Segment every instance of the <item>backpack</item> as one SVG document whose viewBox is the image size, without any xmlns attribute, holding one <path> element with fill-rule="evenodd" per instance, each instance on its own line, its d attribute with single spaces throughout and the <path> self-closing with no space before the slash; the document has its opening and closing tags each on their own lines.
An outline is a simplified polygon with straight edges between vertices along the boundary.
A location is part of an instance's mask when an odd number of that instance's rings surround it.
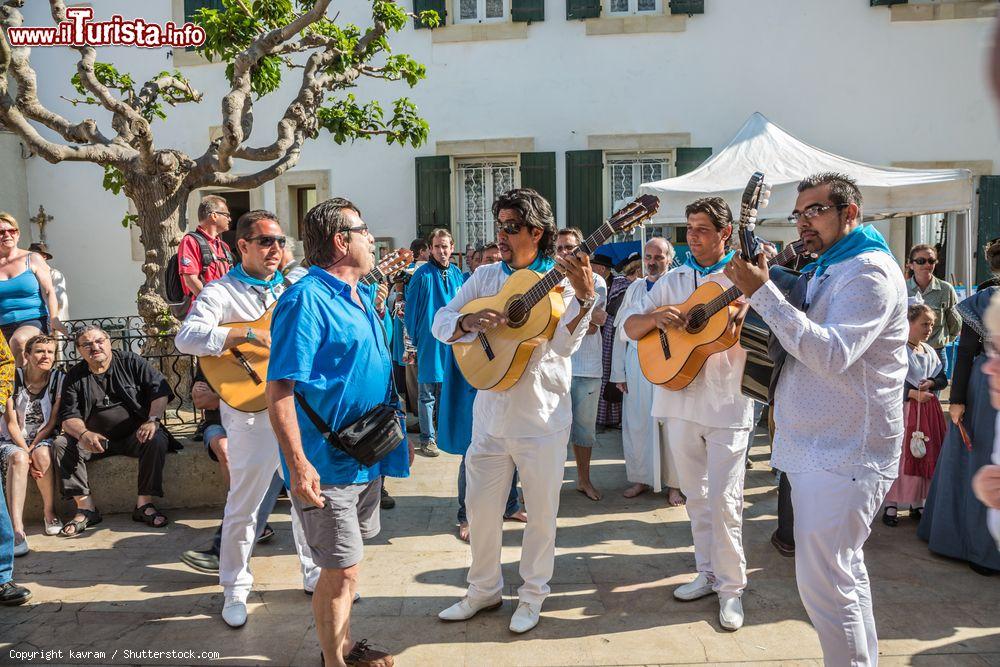
<svg viewBox="0 0 1000 667">
<path fill-rule="evenodd" d="M 190 297 L 184 294 L 181 278 L 179 272 L 179 256 L 175 253 L 168 261 L 163 275 L 166 298 L 174 316 L 181 318 L 187 313 L 190 305 Z M 201 262 L 201 269 L 199 276 L 203 281 L 208 268 L 217 261 L 224 261 L 231 267 L 234 263 L 234 259 L 228 247 L 224 247 L 225 257 L 219 257 L 214 254 L 207 240 L 202 233 L 196 232 L 185 233 L 185 237 L 190 236 L 195 239 L 199 247 Z"/>
</svg>

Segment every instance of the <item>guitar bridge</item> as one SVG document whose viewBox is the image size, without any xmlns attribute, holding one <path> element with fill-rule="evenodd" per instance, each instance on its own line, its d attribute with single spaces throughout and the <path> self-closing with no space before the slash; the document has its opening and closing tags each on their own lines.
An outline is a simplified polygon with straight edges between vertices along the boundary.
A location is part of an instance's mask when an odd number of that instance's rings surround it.
<svg viewBox="0 0 1000 667">
<path fill-rule="evenodd" d="M 263 383 L 263 381 L 240 350 L 233 348 L 232 351 L 233 355 L 246 371 L 255 384 L 259 385 Z"/>
<path fill-rule="evenodd" d="M 660 342 L 663 353 L 665 359 L 670 359 L 671 355 L 670 351 L 669 342 L 667 335 L 661 330 L 659 333 Z"/>
<path fill-rule="evenodd" d="M 486 355 L 488 360 L 492 361 L 495 357 L 494 353 L 485 334 L 481 332 L 478 335 L 479 341 Z"/>
</svg>

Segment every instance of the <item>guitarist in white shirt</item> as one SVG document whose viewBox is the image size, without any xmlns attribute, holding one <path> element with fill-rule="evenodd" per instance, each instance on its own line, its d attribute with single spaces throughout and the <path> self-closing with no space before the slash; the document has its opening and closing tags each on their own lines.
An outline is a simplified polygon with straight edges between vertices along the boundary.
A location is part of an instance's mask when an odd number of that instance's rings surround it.
<svg viewBox="0 0 1000 667">
<path fill-rule="evenodd" d="M 259 319 L 285 289 L 287 283 L 279 270 L 287 240 L 273 212 L 258 210 L 241 215 L 235 232 L 242 262 L 225 275 L 205 285 L 175 338 L 175 345 L 180 352 L 200 356 L 220 355 L 226 350 L 247 342 L 270 347 L 270 330 L 219 326 L 231 322 L 252 322 Z M 232 627 L 241 627 L 246 621 L 246 600 L 253 584 L 249 561 L 257 530 L 257 511 L 279 469 L 278 444 L 266 411 L 246 413 L 220 403 L 221 420 L 227 433 L 231 480 L 224 513 L 219 565 L 220 583 L 224 589 L 223 620 Z M 308 551 L 297 513 L 292 511 L 293 536 L 300 561 L 305 589 L 311 593 L 320 574 Z"/>
<path fill-rule="evenodd" d="M 459 310 L 469 301 L 498 294 L 510 273 L 526 268 L 545 273 L 557 264 L 566 277 L 561 283 L 566 308 L 552 339 L 541 343 L 534 351 L 520 380 L 506 391 L 478 391 L 473 407 L 472 441 L 466 454 L 467 504 L 472 560 L 468 575 L 469 588 L 465 598 L 438 614 L 443 621 L 465 621 L 484 609 L 496 609 L 502 605 L 501 543 L 502 539 L 502 516 L 515 466 L 520 474 L 526 510 L 530 518 L 524 529 L 520 574 L 524 582 L 519 589 L 519 604 L 510 622 L 511 632 L 524 633 L 537 625 L 542 604 L 550 590 L 548 583 L 553 573 L 556 522 L 572 416 L 570 392 L 572 355 L 586 334 L 596 297 L 589 257 L 583 254 L 552 258 L 557 232 L 550 204 L 533 189 L 515 189 L 502 194 L 493 207 L 502 262 L 478 267 L 451 302 L 436 313 L 431 331 L 438 340 L 450 344 L 475 340 L 478 333 L 491 330 L 506 323 L 502 314 L 490 309 L 464 315 Z"/>
<path fill-rule="evenodd" d="M 740 393 L 746 353 L 739 344 L 709 357 L 698 376 L 686 388 L 676 391 L 656 387 L 651 416 L 665 420 L 671 453 L 690 519 L 698 574 L 695 580 L 674 590 L 677 600 L 694 600 L 716 592 L 720 602 L 719 623 L 728 630 L 739 630 L 744 620 L 741 597 L 746 584 L 746 562 L 742 545 L 742 514 L 746 451 L 752 426 L 752 401 Z M 685 302 L 702 283 L 713 280 L 726 289 L 733 283 L 721 272 L 735 252 L 727 249 L 733 233 L 733 215 L 724 200 L 715 196 L 697 200 L 686 207 L 688 253 L 685 263 L 660 278 L 645 297 L 643 313 L 630 316 L 624 323 L 625 334 L 637 341 L 654 329 L 683 328 L 687 319 L 675 308 L 655 309 Z"/>
</svg>

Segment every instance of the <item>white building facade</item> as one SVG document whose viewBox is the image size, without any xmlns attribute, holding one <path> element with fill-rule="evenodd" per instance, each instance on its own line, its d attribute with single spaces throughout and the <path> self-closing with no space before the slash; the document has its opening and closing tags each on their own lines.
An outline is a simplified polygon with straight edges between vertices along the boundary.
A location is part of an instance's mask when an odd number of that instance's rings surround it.
<svg viewBox="0 0 1000 667">
<path fill-rule="evenodd" d="M 854 159 L 881 165 L 971 168 L 980 178 L 980 207 L 973 215 L 980 241 L 1000 234 L 1000 116 L 986 80 L 986 64 L 998 3 L 984 1 L 895 3 L 879 0 L 399 0 L 409 8 L 445 10 L 445 24 L 432 30 L 410 26 L 389 38 L 396 53 L 408 53 L 427 66 L 427 78 L 411 91 L 403 84 L 366 82 L 353 92 L 362 101 L 410 95 L 431 127 L 428 143 L 417 149 L 387 146 L 378 139 L 339 146 L 326 133 L 306 145 L 298 165 L 277 180 L 248 192 L 223 192 L 235 212 L 261 207 L 276 211 L 289 236 L 299 237 L 298 222 L 312 204 L 333 195 L 354 200 L 381 245 L 399 247 L 435 227 L 451 228 L 459 250 L 494 238 L 490 205 L 496 193 L 515 186 L 533 186 L 553 201 L 559 224 L 591 229 L 645 182 L 687 172 L 728 141 L 752 112 L 758 111 L 805 142 Z M 33 215 L 41 204 L 54 219 L 45 232 L 55 265 L 66 274 L 73 318 L 131 314 L 142 275 L 138 232 L 121 227 L 129 202 L 101 189 L 102 168 L 86 164 L 51 164 L 27 154 L 11 134 L 0 136 L 0 157 L 8 167 L 0 181 L 0 208 Z M 178 67 L 205 96 L 203 102 L 168 109 L 168 121 L 154 123 L 156 145 L 201 154 L 220 123 L 220 100 L 227 90 L 223 64 L 209 64 L 190 51 L 104 47 L 98 55 L 141 81 L 162 70 Z M 72 50 L 35 48 L 32 55 L 43 103 L 71 118 L 94 116 L 105 126 L 111 125 L 97 108 L 72 107 L 61 98 L 76 96 L 69 82 L 76 61 Z M 899 257 L 909 243 L 945 241 L 951 255 L 960 246 L 955 215 L 883 222 Z M 287 73 L 281 90 L 255 103 L 253 145 L 269 143 L 301 71 Z M 149 0 L 141 4 L 142 18 L 159 23 L 180 19 L 200 6 L 217 6 L 218 0 Z M 96 19 L 137 16 L 138 2 L 92 0 Z M 331 5 L 341 18 L 364 26 L 366 2 L 354 0 Z M 24 25 L 51 25 L 44 3 L 28 3 Z M 763 235 L 782 241 L 793 237 L 790 227 L 764 226 Z M 187 209 L 191 229 L 199 196 L 218 189 L 193 193 Z M 962 257 L 952 257 L 948 271 L 958 274 Z M 667 229 L 670 240 L 683 242 L 682 231 Z M 252 166 L 237 163 L 237 173 Z"/>
</svg>

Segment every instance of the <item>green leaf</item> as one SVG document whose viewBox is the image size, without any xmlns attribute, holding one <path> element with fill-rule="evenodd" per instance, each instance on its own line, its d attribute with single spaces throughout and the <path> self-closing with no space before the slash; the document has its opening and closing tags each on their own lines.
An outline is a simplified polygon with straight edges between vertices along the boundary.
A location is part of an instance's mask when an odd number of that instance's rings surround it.
<svg viewBox="0 0 1000 667">
<path fill-rule="evenodd" d="M 112 165 L 105 165 L 104 170 L 104 175 L 102 184 L 105 190 L 109 191 L 116 195 L 120 194 L 125 182 L 124 172 Z"/>
</svg>

